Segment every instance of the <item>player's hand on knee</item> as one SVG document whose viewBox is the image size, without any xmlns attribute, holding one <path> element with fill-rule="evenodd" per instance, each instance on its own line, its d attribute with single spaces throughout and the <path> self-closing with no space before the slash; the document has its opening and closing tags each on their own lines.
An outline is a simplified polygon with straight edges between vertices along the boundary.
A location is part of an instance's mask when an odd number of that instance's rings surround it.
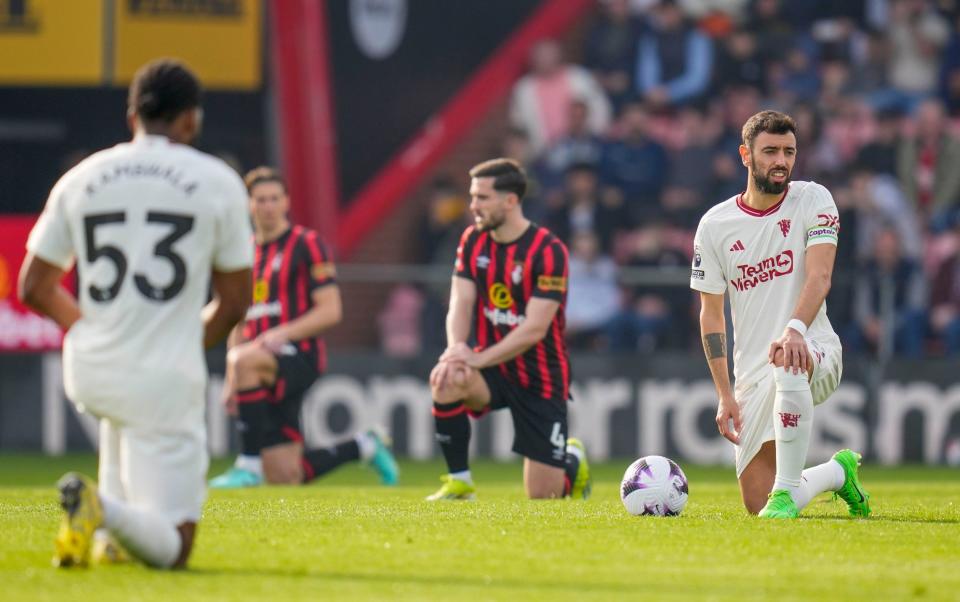
<svg viewBox="0 0 960 602">
<path fill-rule="evenodd" d="M 740 407 L 734 398 L 721 398 L 718 405 L 716 421 L 720 434 L 734 444 L 739 444 L 739 435 L 742 425 Z"/>
</svg>

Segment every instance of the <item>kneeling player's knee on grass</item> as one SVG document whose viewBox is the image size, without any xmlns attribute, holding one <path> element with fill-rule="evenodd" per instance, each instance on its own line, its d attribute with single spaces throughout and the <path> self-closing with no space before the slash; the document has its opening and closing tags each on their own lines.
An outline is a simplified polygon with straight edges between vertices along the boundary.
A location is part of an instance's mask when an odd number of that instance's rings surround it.
<svg viewBox="0 0 960 602">
<path fill-rule="evenodd" d="M 299 484 L 303 479 L 302 470 L 299 461 L 284 457 L 282 458 L 264 458 L 263 464 L 264 476 L 268 483 L 281 485 L 286 484 Z"/>
</svg>

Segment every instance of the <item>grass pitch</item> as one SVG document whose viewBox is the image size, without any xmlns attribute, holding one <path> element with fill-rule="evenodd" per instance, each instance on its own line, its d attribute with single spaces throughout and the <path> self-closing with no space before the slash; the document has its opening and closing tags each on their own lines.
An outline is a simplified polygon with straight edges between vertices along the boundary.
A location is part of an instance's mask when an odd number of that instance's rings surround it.
<svg viewBox="0 0 960 602">
<path fill-rule="evenodd" d="M 594 495 L 588 502 L 534 502 L 523 499 L 520 464 L 476 463 L 479 502 L 427 504 L 420 500 L 437 486 L 441 464 L 403 464 L 403 487 L 389 489 L 378 486 L 372 473 L 360 467 L 347 467 L 312 486 L 210 493 L 189 572 L 164 573 L 133 565 L 67 571 L 50 568 L 52 542 L 59 518 L 52 484 L 64 470 L 80 469 L 94 475 L 94 458 L 86 456 L 57 459 L 0 455 L 0 599 L 5 601 L 222 600 L 561 600 L 960 600 L 960 470 L 865 467 L 863 481 L 873 495 L 874 516 L 867 520 L 848 520 L 843 503 L 824 496 L 812 502 L 799 521 L 763 522 L 742 512 L 732 469 L 684 467 L 690 481 L 690 500 L 682 516 L 673 518 L 637 518 L 626 515 L 618 498 L 619 479 L 627 460 L 595 467 Z"/>
</svg>

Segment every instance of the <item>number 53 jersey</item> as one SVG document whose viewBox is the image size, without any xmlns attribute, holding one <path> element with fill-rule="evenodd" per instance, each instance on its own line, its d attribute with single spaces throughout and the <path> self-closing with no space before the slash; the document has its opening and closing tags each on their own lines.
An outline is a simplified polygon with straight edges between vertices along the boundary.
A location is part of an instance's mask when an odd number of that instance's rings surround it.
<svg viewBox="0 0 960 602">
<path fill-rule="evenodd" d="M 134 140 L 96 153 L 65 174 L 55 186 L 26 246 L 39 258 L 67 271 L 76 261 L 81 318 L 64 337 L 64 385 L 69 398 L 87 411 L 132 425 L 163 429 L 202 424 L 207 373 L 203 352 L 201 310 L 207 300 L 211 271 L 232 272 L 252 266 L 251 231 L 246 209 L 246 190 L 238 175 L 221 160 L 161 136 L 138 135 Z"/>
<path fill-rule="evenodd" d="M 696 234 L 690 285 L 694 290 L 714 294 L 728 294 L 731 308 L 734 336 L 734 373 L 737 389 L 756 384 L 769 370 L 767 358 L 770 344 L 781 336 L 794 310 L 804 283 L 806 249 L 817 244 L 836 244 L 840 227 L 837 208 L 830 193 L 825 187 L 813 182 L 796 181 L 791 183 L 779 202 L 762 212 L 747 206 L 739 195 L 712 207 L 701 220 Z M 824 302 L 809 327 L 807 338 L 839 347 L 839 341 L 827 317 Z"/>
</svg>

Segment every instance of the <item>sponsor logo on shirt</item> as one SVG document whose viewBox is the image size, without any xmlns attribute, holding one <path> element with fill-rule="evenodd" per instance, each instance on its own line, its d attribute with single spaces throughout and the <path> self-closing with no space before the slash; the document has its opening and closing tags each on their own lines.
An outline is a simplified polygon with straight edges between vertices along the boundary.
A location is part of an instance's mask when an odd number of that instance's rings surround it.
<svg viewBox="0 0 960 602">
<path fill-rule="evenodd" d="M 543 291 L 566 291 L 567 287 L 567 278 L 560 276 L 554 276 L 540 275 L 537 280 L 537 288 Z"/>
<path fill-rule="evenodd" d="M 483 312 L 485 317 L 494 325 L 518 326 L 525 320 L 525 316 L 521 314 L 519 315 L 511 310 L 484 308 Z"/>
<path fill-rule="evenodd" d="M 838 216 L 827 214 L 818 214 L 818 218 L 822 221 L 817 226 L 831 228 L 838 232 L 840 228 L 840 224 Z"/>
<path fill-rule="evenodd" d="M 738 265 L 739 277 L 730 281 L 738 291 L 743 292 L 754 288 L 763 283 L 769 282 L 778 277 L 784 276 L 792 273 L 794 268 L 794 258 L 792 250 L 785 250 L 775 256 L 764 259 L 754 264 L 744 264 Z"/>
<path fill-rule="evenodd" d="M 253 288 L 253 303 L 263 303 L 269 298 L 269 283 L 264 279 L 260 279 L 255 281 Z"/>
<path fill-rule="evenodd" d="M 269 303 L 257 303 L 249 308 L 246 315 L 246 320 L 256 320 L 265 317 L 275 317 L 281 315 L 282 311 L 282 307 L 280 301 L 276 301 Z"/>
</svg>

